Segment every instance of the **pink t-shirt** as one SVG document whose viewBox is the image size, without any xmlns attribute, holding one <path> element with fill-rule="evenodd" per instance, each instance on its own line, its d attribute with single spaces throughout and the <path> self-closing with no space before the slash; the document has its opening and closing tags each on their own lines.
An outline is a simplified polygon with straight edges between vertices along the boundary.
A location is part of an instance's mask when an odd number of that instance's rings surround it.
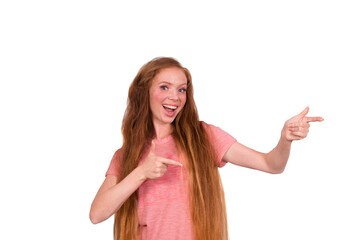
<svg viewBox="0 0 360 240">
<path fill-rule="evenodd" d="M 188 193 L 186 172 L 184 168 L 172 165 L 168 165 L 166 173 L 160 179 L 148 179 L 138 188 L 138 213 L 140 228 L 140 233 L 139 240 L 189 240 L 193 239 Z M 236 140 L 230 135 L 221 129 L 212 125 L 202 122 L 210 137 L 211 144 L 213 145 L 218 161 L 218 167 L 222 167 L 227 163 L 222 160 L 225 153 Z M 155 140 L 156 146 L 155 155 L 181 162 L 179 158 L 173 137 L 170 136 L 161 140 Z M 120 169 L 119 160 L 121 156 L 121 148 L 115 152 L 106 174 L 119 176 Z M 150 145 L 146 149 L 140 160 L 139 165 L 143 163 L 150 151 Z"/>
</svg>

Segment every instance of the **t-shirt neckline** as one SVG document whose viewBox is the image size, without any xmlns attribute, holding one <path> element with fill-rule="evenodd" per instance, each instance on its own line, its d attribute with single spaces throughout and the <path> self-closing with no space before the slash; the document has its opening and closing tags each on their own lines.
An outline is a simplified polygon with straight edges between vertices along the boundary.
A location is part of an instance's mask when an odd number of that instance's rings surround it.
<svg viewBox="0 0 360 240">
<path fill-rule="evenodd" d="M 173 139 L 173 137 L 171 133 L 170 135 L 162 139 L 154 139 L 154 142 L 157 144 L 161 144 L 166 143 Z"/>
</svg>

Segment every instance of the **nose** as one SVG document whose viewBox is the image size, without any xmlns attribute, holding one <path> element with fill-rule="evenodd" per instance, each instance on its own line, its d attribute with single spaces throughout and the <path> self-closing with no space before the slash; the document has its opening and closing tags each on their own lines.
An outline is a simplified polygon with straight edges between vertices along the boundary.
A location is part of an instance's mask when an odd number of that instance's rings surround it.
<svg viewBox="0 0 360 240">
<path fill-rule="evenodd" d="M 173 89 L 170 91 L 169 92 L 168 98 L 171 100 L 177 101 L 179 98 L 178 94 L 179 92 L 175 89 Z"/>
</svg>

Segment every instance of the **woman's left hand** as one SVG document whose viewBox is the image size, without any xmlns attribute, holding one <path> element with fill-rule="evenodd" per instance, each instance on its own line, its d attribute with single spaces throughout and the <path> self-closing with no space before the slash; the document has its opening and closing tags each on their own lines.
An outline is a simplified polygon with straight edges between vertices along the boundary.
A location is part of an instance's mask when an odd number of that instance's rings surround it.
<svg viewBox="0 0 360 240">
<path fill-rule="evenodd" d="M 301 113 L 297 115 L 286 121 L 283 129 L 282 130 L 282 137 L 289 141 L 298 140 L 300 140 L 306 137 L 309 131 L 310 126 L 309 122 L 320 122 L 324 120 L 322 117 L 307 117 L 306 115 L 309 111 L 309 107 L 306 107 Z"/>
</svg>

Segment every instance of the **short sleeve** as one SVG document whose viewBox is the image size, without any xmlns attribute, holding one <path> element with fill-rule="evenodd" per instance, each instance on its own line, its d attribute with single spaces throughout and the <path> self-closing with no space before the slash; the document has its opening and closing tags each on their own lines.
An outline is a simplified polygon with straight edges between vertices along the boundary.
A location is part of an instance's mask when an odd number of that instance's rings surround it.
<svg viewBox="0 0 360 240">
<path fill-rule="evenodd" d="M 114 154 L 111 160 L 110 164 L 106 173 L 105 176 L 110 175 L 114 175 L 119 177 L 120 175 L 120 165 L 122 153 L 122 148 L 119 148 Z"/>
<path fill-rule="evenodd" d="M 213 125 L 202 122 L 203 125 L 205 129 L 209 136 L 210 143 L 211 143 L 215 151 L 217 161 L 218 165 L 220 168 L 226 165 L 227 162 L 222 160 L 223 157 L 232 144 L 236 142 L 236 139 L 226 132 L 220 128 Z"/>
</svg>

